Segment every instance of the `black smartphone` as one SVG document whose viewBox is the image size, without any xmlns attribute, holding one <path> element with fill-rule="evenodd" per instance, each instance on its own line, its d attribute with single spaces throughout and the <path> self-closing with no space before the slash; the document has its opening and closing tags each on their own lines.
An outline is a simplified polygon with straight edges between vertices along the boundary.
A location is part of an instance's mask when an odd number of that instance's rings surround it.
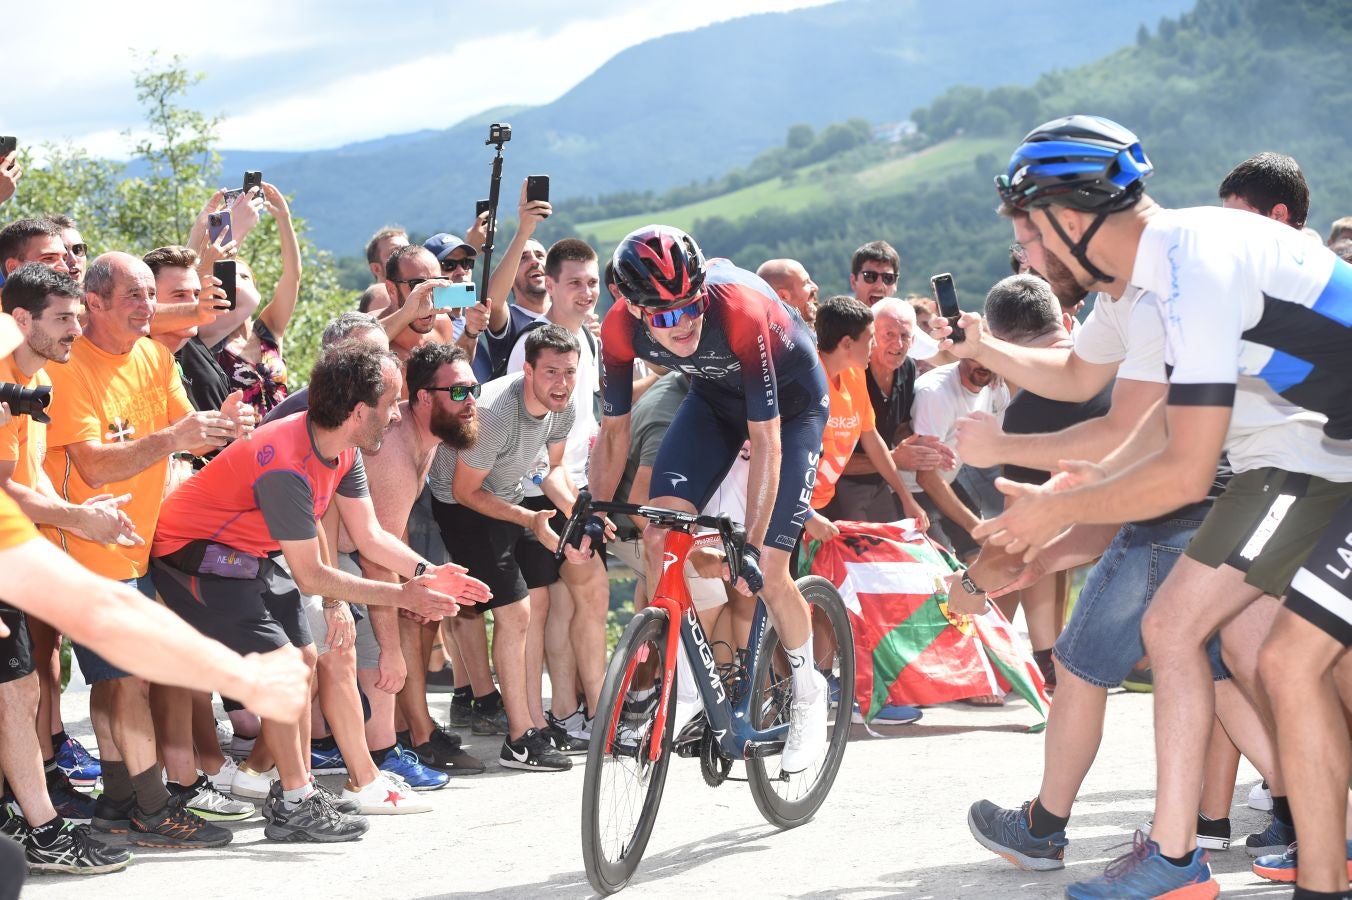
<svg viewBox="0 0 1352 900">
<path fill-rule="evenodd" d="M 258 188 L 260 196 L 262 192 L 262 171 L 246 171 L 243 180 L 243 190 L 246 194 L 253 188 Z"/>
<path fill-rule="evenodd" d="M 486 199 L 482 199 L 475 202 L 475 217 L 476 221 L 486 212 L 490 209 L 490 200 Z"/>
<path fill-rule="evenodd" d="M 0 136 L 0 158 L 8 157 L 17 149 L 17 137 L 13 136 Z"/>
<path fill-rule="evenodd" d="M 942 273 L 931 278 L 933 292 L 941 315 L 948 319 L 952 331 L 950 336 L 954 343 L 964 342 L 965 338 L 964 330 L 956 325 L 962 311 L 959 305 L 953 278 L 950 273 Z"/>
<path fill-rule="evenodd" d="M 526 202 L 544 201 L 549 202 L 549 175 L 532 175 L 527 177 L 526 186 Z"/>
<path fill-rule="evenodd" d="M 237 265 L 235 260 L 221 260 L 215 262 L 213 266 L 213 276 L 220 281 L 225 292 L 225 305 L 217 308 L 228 310 L 235 310 L 237 302 Z"/>
</svg>

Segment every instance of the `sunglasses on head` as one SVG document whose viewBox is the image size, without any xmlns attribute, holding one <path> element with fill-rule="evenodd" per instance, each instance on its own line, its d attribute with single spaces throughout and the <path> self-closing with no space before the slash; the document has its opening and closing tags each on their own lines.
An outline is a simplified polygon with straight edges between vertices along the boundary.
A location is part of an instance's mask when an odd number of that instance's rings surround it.
<svg viewBox="0 0 1352 900">
<path fill-rule="evenodd" d="M 661 312 L 654 313 L 644 310 L 644 315 L 650 327 L 663 330 L 672 328 L 679 324 L 684 318 L 697 319 L 704 314 L 708 306 L 708 299 L 706 294 L 702 293 L 694 300 L 685 306 Z"/>
<path fill-rule="evenodd" d="M 440 268 L 443 273 L 452 273 L 458 269 L 462 269 L 468 272 L 472 272 L 475 262 L 474 257 L 467 257 L 459 260 L 452 259 L 448 259 L 440 261 Z"/>
<path fill-rule="evenodd" d="M 890 286 L 896 283 L 898 277 L 896 273 L 887 272 L 883 273 L 867 270 L 863 270 L 859 274 L 864 281 L 869 284 L 875 284 L 880 278 L 884 284 Z"/>
<path fill-rule="evenodd" d="M 445 392 L 449 394 L 451 400 L 455 402 L 462 402 L 470 397 L 478 399 L 481 393 L 482 388 L 481 384 L 476 383 L 471 385 L 457 385 L 442 387 L 431 387 L 425 389 L 434 392 Z"/>
</svg>

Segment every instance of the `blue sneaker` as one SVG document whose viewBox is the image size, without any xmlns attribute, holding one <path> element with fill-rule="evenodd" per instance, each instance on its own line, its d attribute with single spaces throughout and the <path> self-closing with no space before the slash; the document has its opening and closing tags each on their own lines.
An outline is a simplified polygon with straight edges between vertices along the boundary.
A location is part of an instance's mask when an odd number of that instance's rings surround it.
<svg viewBox="0 0 1352 900">
<path fill-rule="evenodd" d="M 345 762 L 338 748 L 326 749 L 317 748 L 312 744 L 310 753 L 311 759 L 310 769 L 312 774 L 318 775 L 329 774 L 346 774 L 348 770 Z"/>
<path fill-rule="evenodd" d="M 54 760 L 59 768 L 64 771 L 72 784 L 77 787 L 89 788 L 94 786 L 101 774 L 101 764 L 99 759 L 92 757 L 81 743 L 69 737 L 65 742 L 56 749 Z"/>
<path fill-rule="evenodd" d="M 94 815 L 95 799 L 75 790 L 62 769 L 55 767 L 45 772 L 47 790 L 52 806 L 60 817 L 80 823 L 90 821 Z"/>
<path fill-rule="evenodd" d="M 1102 876 L 1088 881 L 1073 883 L 1066 888 L 1065 897 L 1071 900 L 1147 900 L 1164 897 L 1174 900 L 1215 900 L 1221 888 L 1211 875 L 1207 851 L 1196 849 L 1187 865 L 1180 867 L 1174 865 L 1162 856 L 1158 845 L 1138 831 L 1134 835 L 1133 850 L 1108 864 Z"/>
<path fill-rule="evenodd" d="M 879 725 L 904 725 L 911 724 L 922 718 L 923 712 L 918 708 L 907 705 L 889 705 L 883 707 L 873 721 Z"/>
<path fill-rule="evenodd" d="M 1252 867 L 1255 874 L 1269 881 L 1281 883 L 1295 883 L 1298 874 L 1297 855 L 1297 844 L 1293 843 L 1281 854 L 1263 856 L 1254 860 Z M 1352 875 L 1352 840 L 1348 840 L 1347 845 L 1348 871 Z"/>
<path fill-rule="evenodd" d="M 1025 802 L 1019 810 L 1004 809 L 986 800 L 981 800 L 970 807 L 968 817 L 969 830 L 978 843 L 1022 869 L 1030 871 L 1050 871 L 1064 868 L 1064 852 L 1068 842 L 1064 830 L 1045 837 L 1034 837 L 1029 830 L 1029 809 L 1032 802 Z"/>
<path fill-rule="evenodd" d="M 449 781 L 450 775 L 423 766 L 415 753 L 396 744 L 386 755 L 385 759 L 378 764 L 379 769 L 399 776 L 415 791 L 431 791 L 445 787 Z"/>
<path fill-rule="evenodd" d="M 1246 850 L 1251 857 L 1257 857 L 1284 853 L 1287 848 L 1296 841 L 1296 832 L 1293 826 L 1285 824 L 1273 816 L 1268 825 L 1262 832 L 1249 835 L 1245 841 Z"/>
</svg>

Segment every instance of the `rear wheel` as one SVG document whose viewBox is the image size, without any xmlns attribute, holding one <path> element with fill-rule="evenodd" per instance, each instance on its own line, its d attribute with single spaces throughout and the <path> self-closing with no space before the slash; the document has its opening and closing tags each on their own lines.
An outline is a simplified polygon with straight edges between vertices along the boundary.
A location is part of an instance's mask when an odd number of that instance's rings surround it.
<svg viewBox="0 0 1352 900">
<path fill-rule="evenodd" d="M 829 712 L 827 748 L 820 759 L 803 771 L 789 775 L 781 771 L 778 755 L 746 760 L 750 790 L 759 810 L 769 822 L 781 828 L 793 828 L 809 820 L 825 799 L 836 777 L 849 735 L 854 684 L 854 644 L 848 616 L 836 588 L 820 576 L 806 576 L 796 582 L 810 609 L 816 665 L 827 680 L 833 702 Z M 751 675 L 753 696 L 750 711 L 753 725 L 760 730 L 788 722 L 793 695 L 789 662 L 773 625 L 766 626 Z"/>
<path fill-rule="evenodd" d="M 585 867 L 591 885 L 599 894 L 610 894 L 624 887 L 642 858 L 658 812 L 672 750 L 672 730 L 675 719 L 674 684 L 665 684 L 667 628 L 672 627 L 665 612 L 651 607 L 636 614 L 619 641 L 606 672 L 592 729 L 583 789 L 582 840 Z M 667 723 L 662 735 L 653 734 L 659 700 L 664 693 L 670 697 Z M 661 753 L 655 762 L 649 758 L 654 741 L 661 741 Z"/>
</svg>

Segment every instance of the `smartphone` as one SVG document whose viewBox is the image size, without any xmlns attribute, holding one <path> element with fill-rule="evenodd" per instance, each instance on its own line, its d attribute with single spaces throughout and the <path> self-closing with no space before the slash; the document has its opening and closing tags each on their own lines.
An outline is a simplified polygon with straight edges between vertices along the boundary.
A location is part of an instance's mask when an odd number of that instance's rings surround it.
<svg viewBox="0 0 1352 900">
<path fill-rule="evenodd" d="M 475 305 L 478 301 L 475 284 L 468 283 L 458 283 L 433 289 L 433 303 L 435 308 L 442 309 L 464 308 Z"/>
<path fill-rule="evenodd" d="M 14 136 L 0 136 L 0 158 L 7 157 L 15 152 L 17 145 L 17 138 Z"/>
<path fill-rule="evenodd" d="M 526 202 L 542 201 L 549 202 L 549 175 L 532 175 L 527 177 L 526 184 Z"/>
<path fill-rule="evenodd" d="M 490 210 L 490 200 L 486 199 L 476 201 L 475 209 L 475 217 L 476 221 L 486 212 Z"/>
<path fill-rule="evenodd" d="M 220 281 L 225 294 L 225 305 L 216 307 L 220 309 L 235 310 L 237 302 L 237 265 L 235 260 L 220 260 L 213 264 L 213 276 Z"/>
<path fill-rule="evenodd" d="M 252 189 L 257 187 L 260 197 L 262 193 L 262 171 L 246 171 L 243 180 L 243 191 L 246 193 Z"/>
<path fill-rule="evenodd" d="M 227 209 L 208 214 L 208 236 L 210 244 L 217 244 L 220 237 L 224 234 L 224 240 L 219 243 L 227 243 L 233 239 L 231 228 L 232 227 L 231 212 Z"/>
<path fill-rule="evenodd" d="M 949 322 L 952 329 L 950 339 L 955 343 L 963 342 L 965 338 L 964 330 L 956 325 L 961 312 L 952 275 L 948 273 L 942 273 L 931 278 L 933 292 L 940 312 Z"/>
</svg>

